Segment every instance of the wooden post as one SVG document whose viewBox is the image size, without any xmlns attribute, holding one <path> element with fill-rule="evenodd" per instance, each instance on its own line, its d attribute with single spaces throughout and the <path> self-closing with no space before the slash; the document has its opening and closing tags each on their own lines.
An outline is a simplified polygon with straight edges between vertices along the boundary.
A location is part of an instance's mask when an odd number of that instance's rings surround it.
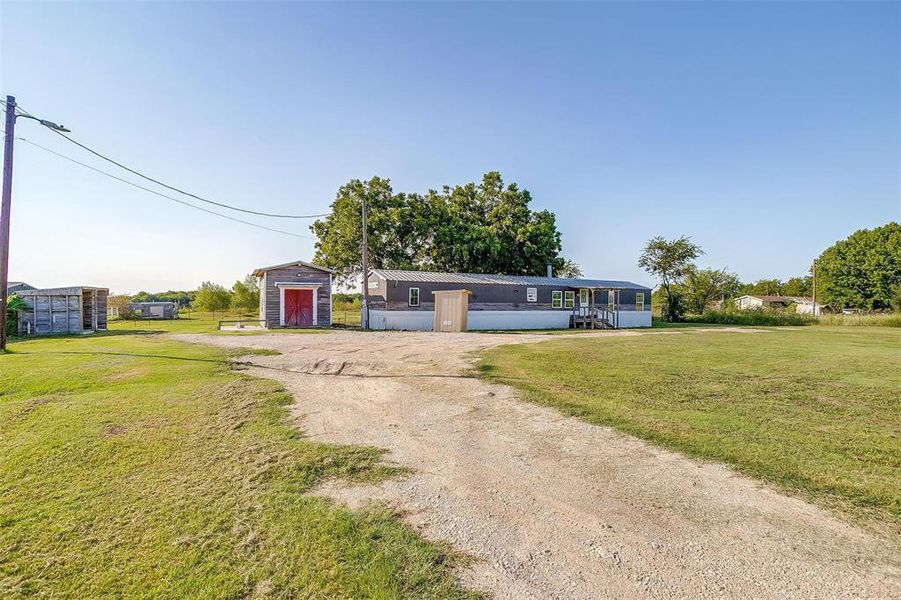
<svg viewBox="0 0 901 600">
<path fill-rule="evenodd" d="M 368 274 L 369 268 L 368 245 L 367 212 L 365 190 L 361 199 L 362 221 L 362 254 L 363 272 L 362 276 L 363 296 L 362 319 L 361 326 L 364 331 L 369 330 L 369 313 Z"/>
</svg>

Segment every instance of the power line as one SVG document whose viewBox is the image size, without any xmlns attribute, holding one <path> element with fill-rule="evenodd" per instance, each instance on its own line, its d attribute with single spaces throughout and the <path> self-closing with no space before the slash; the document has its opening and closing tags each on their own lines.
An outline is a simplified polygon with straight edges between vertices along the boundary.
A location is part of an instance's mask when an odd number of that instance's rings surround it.
<svg viewBox="0 0 901 600">
<path fill-rule="evenodd" d="M 325 217 L 331 213 L 327 213 L 304 215 L 299 215 L 270 213 L 245 209 L 211 200 L 169 185 L 126 166 L 100 153 L 57 130 L 42 123 L 41 124 L 70 142 L 102 159 L 144 179 L 168 189 L 182 194 L 203 202 L 213 205 L 248 214 L 267 217 L 297 219 L 307 219 Z M 26 110 L 20 109 L 25 116 L 32 117 Z"/>
<path fill-rule="evenodd" d="M 16 137 L 15 139 L 22 141 L 47 152 L 91 170 L 134 187 L 150 193 L 198 210 L 236 222 L 272 232 L 274 232 L 299 238 L 314 240 L 317 238 L 274 228 L 243 220 L 198 206 L 174 197 L 167 195 L 120 177 L 87 164 L 26 139 L 21 137 Z"/>
</svg>

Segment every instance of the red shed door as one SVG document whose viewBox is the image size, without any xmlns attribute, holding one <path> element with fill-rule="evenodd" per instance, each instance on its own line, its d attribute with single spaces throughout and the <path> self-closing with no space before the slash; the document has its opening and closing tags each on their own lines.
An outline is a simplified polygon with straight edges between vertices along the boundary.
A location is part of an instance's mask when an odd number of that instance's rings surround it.
<svg viewBox="0 0 901 600">
<path fill-rule="evenodd" d="M 301 289 L 285 289 L 284 294 L 284 325 L 287 327 L 301 327 L 314 325 L 313 316 L 313 290 Z"/>
</svg>

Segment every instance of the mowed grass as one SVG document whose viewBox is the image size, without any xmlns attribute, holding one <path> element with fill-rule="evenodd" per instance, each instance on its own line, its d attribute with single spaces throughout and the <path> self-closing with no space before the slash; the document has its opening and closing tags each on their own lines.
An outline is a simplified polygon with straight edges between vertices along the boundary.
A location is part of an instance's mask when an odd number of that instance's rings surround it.
<svg viewBox="0 0 901 600">
<path fill-rule="evenodd" d="M 488 378 L 520 388 L 524 399 L 556 407 L 593 423 L 610 426 L 691 456 L 721 462 L 842 513 L 860 523 L 896 533 L 901 532 L 901 331 L 894 328 L 770 328 L 757 333 L 683 329 L 639 336 L 554 340 L 535 345 L 502 346 L 488 352 L 479 368 Z"/>
<path fill-rule="evenodd" d="M 125 597 L 222 598 L 257 597 L 335 598 L 468 597 L 449 576 L 451 554 L 422 540 L 388 511 L 377 509 L 353 512 L 306 493 L 325 479 L 372 480 L 397 474 L 380 464 L 377 449 L 320 444 L 305 440 L 288 421 L 286 406 L 293 400 L 273 382 L 251 378 L 229 367 L 226 354 L 216 348 L 178 343 L 156 335 L 110 334 L 103 336 L 28 340 L 11 344 L 12 352 L 0 358 L 0 597 Z"/>
<path fill-rule="evenodd" d="M 197 333 L 221 335 L 261 335 L 290 333 L 295 334 L 309 334 L 322 333 L 328 329 L 282 329 L 238 331 L 218 331 L 219 320 L 228 321 L 243 320 L 247 326 L 258 326 L 257 316 L 233 313 L 219 313 L 192 311 L 183 310 L 177 319 L 162 319 L 110 320 L 108 324 L 109 331 L 127 333 Z"/>
</svg>

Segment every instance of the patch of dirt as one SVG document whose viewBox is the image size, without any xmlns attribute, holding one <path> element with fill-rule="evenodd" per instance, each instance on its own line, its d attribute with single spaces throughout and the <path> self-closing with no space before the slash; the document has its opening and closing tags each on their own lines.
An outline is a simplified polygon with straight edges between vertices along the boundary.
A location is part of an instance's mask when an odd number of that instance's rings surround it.
<svg viewBox="0 0 901 600">
<path fill-rule="evenodd" d="M 422 332 L 336 332 L 312 336 L 274 335 L 256 337 L 182 336 L 178 339 L 227 346 L 277 349 L 282 355 L 248 357 L 251 373 L 279 381 L 297 398 L 292 410 L 305 434 L 316 440 L 385 447 L 389 461 L 413 470 L 411 475 L 373 485 L 355 486 L 333 480 L 315 490 L 355 508 L 375 501 L 395 507 L 425 538 L 444 541 L 475 558 L 457 574 L 462 584 L 500 598 L 702 597 L 901 597 L 901 560 L 897 546 L 854 527 L 813 506 L 715 464 L 700 462 L 654 447 L 631 436 L 564 416 L 552 409 L 519 401 L 512 389 L 469 376 L 474 354 L 492 346 L 560 339 L 538 334 L 437 334 Z M 578 338 L 657 334 L 618 331 L 578 334 Z"/>
</svg>

